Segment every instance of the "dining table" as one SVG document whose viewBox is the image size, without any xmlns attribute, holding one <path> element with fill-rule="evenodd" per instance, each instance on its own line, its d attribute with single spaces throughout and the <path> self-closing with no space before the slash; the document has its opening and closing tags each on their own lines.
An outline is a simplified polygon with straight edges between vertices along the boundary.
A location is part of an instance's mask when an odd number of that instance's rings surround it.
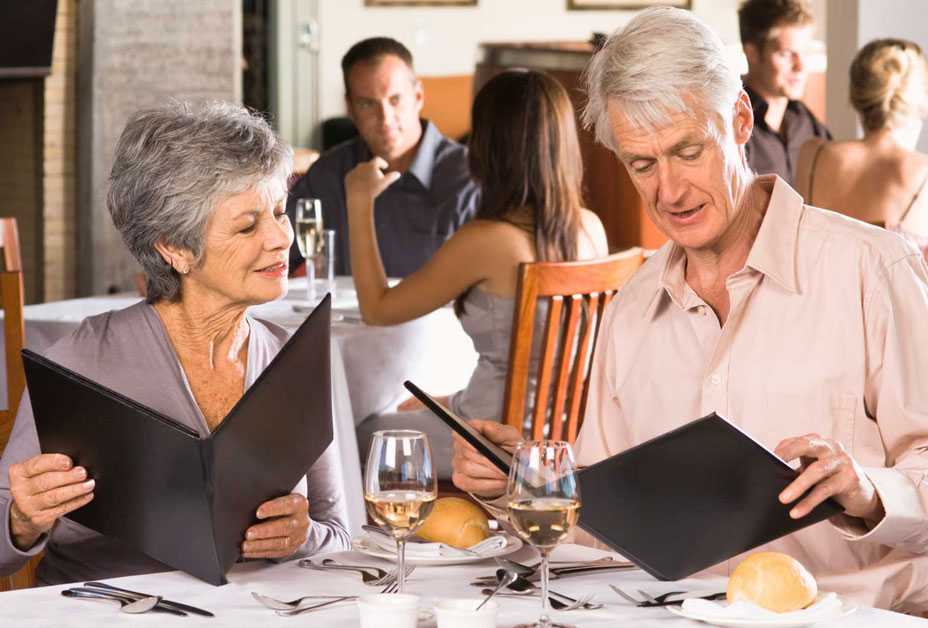
<svg viewBox="0 0 928 628">
<path fill-rule="evenodd" d="M 360 625 L 357 602 L 349 600 L 291 617 L 281 616 L 257 602 L 252 593 L 288 600 L 308 595 L 350 596 L 378 592 L 378 588 L 362 584 L 357 573 L 301 569 L 296 560 L 277 564 L 266 561 L 250 561 L 235 565 L 228 575 L 229 584 L 216 587 L 178 571 L 116 578 L 104 582 L 126 589 L 159 596 L 210 611 L 216 616 L 211 618 L 196 616 L 178 617 L 157 613 L 133 615 L 121 613 L 114 602 L 66 598 L 60 592 L 74 585 L 59 585 L 0 593 L 0 626 L 33 626 L 183 626 L 239 627 L 248 625 L 352 627 Z M 591 601 L 604 606 L 595 610 L 552 611 L 552 619 L 578 626 L 627 626 L 663 628 L 700 627 L 708 624 L 677 616 L 665 608 L 639 608 L 618 596 L 609 585 L 638 594 L 639 589 L 654 595 L 670 591 L 725 591 L 725 578 L 691 579 L 675 582 L 660 582 L 639 569 L 632 569 L 563 577 L 551 580 L 551 588 L 573 597 L 592 595 Z M 441 599 L 479 598 L 482 590 L 469 584 L 477 577 L 493 575 L 498 565 L 491 559 L 466 564 L 416 567 L 407 579 L 406 592 L 419 596 L 420 613 L 419 628 L 436 626 L 432 607 Z M 899 613 L 862 606 L 843 600 L 846 614 L 832 620 L 814 624 L 820 628 L 857 628 L 925 626 L 925 620 Z M 540 607 L 539 597 L 498 597 L 497 627 L 509 627 L 538 618 Z M 592 561 L 610 554 L 606 551 L 568 543 L 553 549 L 551 560 Z M 392 563 L 353 550 L 326 555 L 342 564 L 393 567 Z M 509 558 L 525 563 L 536 562 L 537 553 L 525 545 Z"/>
<path fill-rule="evenodd" d="M 341 456 L 342 483 L 348 497 L 348 522 L 351 533 L 357 533 L 366 520 L 360 465 L 355 427 L 369 416 L 393 410 L 398 403 L 410 396 L 402 384 L 409 379 L 426 391 L 438 395 L 450 394 L 465 387 L 476 364 L 477 356 L 472 343 L 449 305 L 406 323 L 390 326 L 370 326 L 363 322 L 351 276 L 339 276 L 333 281 L 316 281 L 314 300 L 308 300 L 306 279 L 290 279 L 287 295 L 282 299 L 248 308 L 251 316 L 274 323 L 291 332 L 297 328 L 326 294 L 332 294 L 331 361 L 334 437 Z M 134 305 L 143 297 L 127 292 L 27 305 L 24 309 L 26 348 L 41 354 L 57 341 L 74 331 L 85 318 Z M 5 363 L 0 362 L 0 407 L 6 407 Z M 2 351 L 2 338 L 0 334 L 0 355 Z M 296 400 L 300 391 L 293 391 Z"/>
</svg>

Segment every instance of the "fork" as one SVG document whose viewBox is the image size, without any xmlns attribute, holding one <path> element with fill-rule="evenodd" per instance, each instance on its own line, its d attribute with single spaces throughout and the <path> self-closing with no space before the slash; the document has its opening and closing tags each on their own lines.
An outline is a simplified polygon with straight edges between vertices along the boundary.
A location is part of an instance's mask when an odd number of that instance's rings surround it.
<svg viewBox="0 0 928 628">
<path fill-rule="evenodd" d="M 641 595 L 643 599 L 638 599 L 622 590 L 615 585 L 609 584 L 609 587 L 616 593 L 624 599 L 634 604 L 638 607 L 648 607 L 677 605 L 682 604 L 683 599 L 668 601 L 671 596 L 682 595 L 688 593 L 685 591 L 673 591 L 655 596 L 653 596 L 642 590 L 636 591 Z M 695 596 L 695 598 L 700 599 L 712 600 L 723 599 L 726 595 L 724 592 Z"/>
<path fill-rule="evenodd" d="M 280 616 L 295 616 L 307 612 L 311 612 L 325 608 L 335 604 L 344 602 L 355 601 L 360 596 L 338 596 L 327 601 L 307 606 L 294 608 L 283 610 L 275 610 L 276 614 Z M 387 584 L 379 593 L 395 593 L 398 589 L 398 583 L 395 578 L 391 583 Z"/>
<path fill-rule="evenodd" d="M 329 559 L 325 559 L 322 565 L 315 564 L 308 559 L 303 559 L 299 561 L 298 566 L 308 569 L 323 571 L 334 570 L 351 571 L 360 573 L 363 583 L 370 586 L 382 586 L 388 584 L 397 578 L 397 570 L 387 571 L 374 567 L 359 567 L 344 565 L 340 565 Z M 408 577 L 415 569 L 415 565 L 408 565 L 405 570 L 405 575 Z"/>
<path fill-rule="evenodd" d="M 583 595 L 578 599 L 569 598 L 562 595 L 563 598 L 574 600 L 569 603 L 549 594 L 549 602 L 554 610 L 565 611 L 575 610 L 582 607 L 586 610 L 595 610 L 603 607 L 603 604 L 593 603 L 594 596 L 590 594 Z M 540 592 L 534 591 L 527 591 L 523 593 L 511 592 L 513 593 L 497 593 L 496 597 L 521 598 L 540 598 Z M 493 589 L 482 589 L 484 596 Z"/>
</svg>

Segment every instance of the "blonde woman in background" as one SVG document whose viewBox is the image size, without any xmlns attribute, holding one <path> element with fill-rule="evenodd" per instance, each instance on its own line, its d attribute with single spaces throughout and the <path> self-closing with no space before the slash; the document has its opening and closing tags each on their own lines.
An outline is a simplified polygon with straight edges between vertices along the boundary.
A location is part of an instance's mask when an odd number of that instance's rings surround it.
<svg viewBox="0 0 928 628">
<path fill-rule="evenodd" d="M 928 93 L 925 88 L 928 63 L 920 47 L 911 41 L 896 39 L 880 39 L 869 43 L 860 50 L 852 63 L 850 71 L 850 101 L 858 113 L 864 132 L 863 139 L 837 142 L 809 141 L 802 148 L 797 169 L 797 188 L 808 204 L 837 210 L 855 218 L 901 232 L 928 255 L 928 194 L 925 190 L 928 179 L 928 156 L 914 150 L 928 109 Z"/>
</svg>

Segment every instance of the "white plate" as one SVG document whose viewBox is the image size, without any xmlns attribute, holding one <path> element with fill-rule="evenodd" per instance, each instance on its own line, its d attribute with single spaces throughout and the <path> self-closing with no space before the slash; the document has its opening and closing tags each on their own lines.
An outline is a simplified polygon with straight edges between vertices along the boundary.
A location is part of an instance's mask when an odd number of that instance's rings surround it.
<svg viewBox="0 0 928 628">
<path fill-rule="evenodd" d="M 734 628 L 798 628 L 813 625 L 820 622 L 831 621 L 848 615 L 856 610 L 856 606 L 844 599 L 839 597 L 841 608 L 836 610 L 834 614 L 826 617 L 819 617 L 812 620 L 794 616 L 790 618 L 763 618 L 751 619 L 723 618 L 716 615 L 711 615 L 687 611 L 679 607 L 670 606 L 664 607 L 672 613 L 693 620 L 705 622 L 714 626 L 718 626 Z"/>
<path fill-rule="evenodd" d="M 416 557 L 407 552 L 405 563 L 426 566 L 435 566 L 471 563 L 507 555 L 520 549 L 523 544 L 519 538 L 505 533 L 506 545 L 497 550 L 488 552 L 480 556 L 460 556 Z M 362 536 L 354 538 L 352 542 L 353 549 L 367 555 L 392 561 L 396 561 L 396 552 L 388 552 Z"/>
</svg>

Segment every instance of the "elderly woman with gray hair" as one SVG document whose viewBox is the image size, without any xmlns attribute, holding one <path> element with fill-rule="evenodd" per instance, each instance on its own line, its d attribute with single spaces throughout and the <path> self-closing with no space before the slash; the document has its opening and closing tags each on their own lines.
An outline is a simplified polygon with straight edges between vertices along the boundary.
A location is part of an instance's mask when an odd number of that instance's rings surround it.
<svg viewBox="0 0 928 628">
<path fill-rule="evenodd" d="M 234 104 L 215 103 L 196 108 L 178 103 L 134 115 L 123 132 L 116 147 L 107 204 L 115 225 L 147 275 L 147 300 L 127 308 L 86 319 L 76 332 L 46 352 L 51 359 L 183 423 L 204 435 L 212 432 L 285 343 L 287 333 L 272 324 L 251 318 L 245 308 L 282 297 L 287 288 L 288 252 L 293 236 L 284 208 L 286 182 L 291 170 L 291 149 L 277 137 L 263 119 Z M 170 569 L 111 538 L 104 537 L 68 519 L 67 514 L 93 500 L 94 479 L 65 455 L 40 452 L 28 391 L 23 397 L 8 447 L 0 460 L 0 573 L 11 573 L 44 548 L 46 554 L 37 571 L 39 581 L 50 584 L 162 571 Z M 290 494 L 255 505 L 258 522 L 246 531 L 241 550 L 245 558 L 278 558 L 347 548 L 346 505 L 338 480 L 338 449 L 333 443 Z"/>
</svg>

